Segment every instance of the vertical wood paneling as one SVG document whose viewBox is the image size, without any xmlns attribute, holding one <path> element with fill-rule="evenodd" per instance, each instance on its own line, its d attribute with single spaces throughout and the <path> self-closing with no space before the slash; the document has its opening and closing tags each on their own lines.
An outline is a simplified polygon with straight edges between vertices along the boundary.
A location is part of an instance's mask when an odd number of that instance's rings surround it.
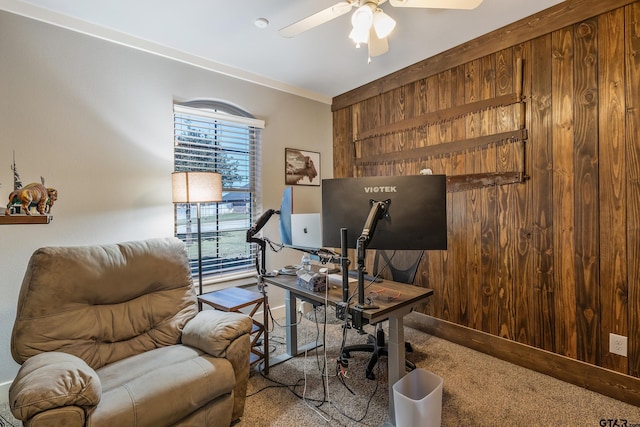
<svg viewBox="0 0 640 427">
<path fill-rule="evenodd" d="M 625 136 L 624 131 L 625 119 L 624 66 L 624 12 L 622 8 L 613 12 L 600 16 L 598 20 L 598 53 L 599 75 L 598 89 L 600 110 L 599 117 L 599 182 L 600 266 L 599 281 L 601 313 L 601 346 L 600 351 L 603 367 L 627 373 L 628 369 L 627 358 L 610 353 L 608 336 L 610 332 L 625 336 L 628 335 L 627 279 L 626 226 L 626 197 Z"/>
<path fill-rule="evenodd" d="M 426 114 L 428 111 L 428 99 L 430 95 L 428 90 L 427 81 L 423 79 L 415 83 L 415 87 L 414 94 L 418 94 L 416 95 L 419 96 L 419 101 L 415 103 L 414 108 L 414 116 Z M 427 145 L 427 136 L 428 132 L 423 128 L 419 128 L 414 132 L 415 138 L 416 147 L 423 147 Z"/>
<path fill-rule="evenodd" d="M 427 86 L 425 80 L 419 80 L 408 85 L 406 104 L 406 108 L 410 117 L 422 115 L 427 112 Z M 414 285 L 434 289 L 440 289 L 442 285 L 442 280 L 433 280 L 435 275 L 439 273 L 433 271 L 429 267 L 431 257 L 440 256 L 439 252 L 425 251 L 420 267 L 414 281 Z M 426 145 L 426 132 L 420 129 L 410 131 L 409 137 L 413 142 L 413 146 L 418 147 Z M 436 315 L 436 308 L 434 304 L 435 298 L 429 298 L 426 302 L 415 308 L 415 310 L 432 315 Z M 412 175 L 418 174 L 425 165 L 422 159 L 417 159 L 414 163 L 413 170 L 408 173 Z"/>
<path fill-rule="evenodd" d="M 483 292 L 481 270 L 482 249 L 481 244 L 482 233 L 481 220 L 481 196 L 482 192 L 479 188 L 464 193 L 466 201 L 465 209 L 468 214 L 466 231 L 467 255 L 468 311 L 468 321 L 467 325 L 475 329 L 482 330 L 482 310 Z M 480 100 L 481 79 L 481 62 L 477 60 L 466 64 L 465 71 L 465 91 L 464 98 L 466 104 Z M 481 116 L 480 112 L 468 115 L 465 120 L 465 129 L 466 137 L 469 138 L 482 135 Z M 470 160 L 466 162 L 465 173 L 480 173 L 482 165 L 480 151 L 475 151 L 470 156 Z"/>
<path fill-rule="evenodd" d="M 448 279 L 445 272 L 444 261 L 447 251 L 433 251 L 428 253 L 429 283 L 433 285 L 434 293 L 435 298 L 429 298 L 433 300 L 434 314 L 443 319 L 448 319 L 448 311 L 445 306 L 445 296 L 447 292 L 446 284 Z M 427 113 L 438 111 L 438 76 L 433 76 L 425 79 L 426 94 L 427 92 L 425 109 Z M 427 128 L 424 133 L 427 139 L 427 145 L 432 145 L 438 143 L 438 126 L 433 125 Z M 434 174 L 442 174 L 446 172 L 441 167 L 441 163 L 430 158 L 426 164 L 427 167 L 432 169 Z"/>
<path fill-rule="evenodd" d="M 466 207 L 467 194 L 462 191 L 451 194 L 452 227 L 453 243 L 453 266 L 454 292 L 457 296 L 458 312 L 457 322 L 465 325 L 469 324 L 468 315 L 469 286 L 467 268 L 459 268 L 460 265 L 468 265 L 467 253 L 468 219 L 468 211 Z M 452 69 L 451 80 L 451 107 L 465 104 L 465 80 L 464 65 Z M 450 174 L 459 175 L 466 173 L 466 164 L 468 153 L 455 153 L 450 158 L 452 166 Z M 466 123 L 464 117 L 451 121 L 451 140 L 464 140 L 466 133 Z"/>
<path fill-rule="evenodd" d="M 516 339 L 520 343 L 532 345 L 534 341 L 534 337 L 532 310 L 533 288 L 531 253 L 531 226 L 532 222 L 531 211 L 531 186 L 526 184 L 507 186 L 510 190 L 513 203 L 512 215 L 515 231 L 514 260 L 515 313 Z M 531 75 L 531 43 L 524 43 L 515 50 L 513 67 L 519 75 L 515 76 L 514 80 L 519 87 L 513 88 L 516 92 L 522 90 L 525 97 L 530 97 Z M 524 170 L 529 170 L 531 166 L 532 145 L 528 142 L 523 144 L 524 152 L 518 149 L 518 144 L 512 144 L 511 149 L 514 153 L 514 169 L 519 171 L 518 165 L 528 163 Z M 515 118 L 514 127 L 525 126 L 528 115 L 523 117 L 519 117 L 527 111 L 516 107 L 513 114 Z M 518 72 L 518 62 L 523 69 Z"/>
<path fill-rule="evenodd" d="M 356 120 L 354 117 L 354 123 L 356 127 L 353 134 L 357 135 L 364 131 L 378 127 L 382 123 L 384 119 L 382 115 L 387 113 L 389 109 L 393 110 L 394 104 L 392 95 L 384 94 L 371 99 L 367 100 L 360 104 L 360 113 Z M 360 147 L 360 151 L 356 153 L 358 156 L 379 155 L 385 152 L 387 143 L 386 139 L 376 137 L 357 142 L 356 145 Z M 366 171 L 369 169 L 375 173 L 377 168 L 365 167 L 361 167 L 358 176 L 366 176 L 372 174 Z M 388 100 L 390 107 L 385 107 Z"/>
<path fill-rule="evenodd" d="M 532 345 L 550 351 L 555 351 L 555 312 L 554 301 L 560 294 L 554 281 L 553 248 L 553 174 L 551 110 L 552 97 L 551 90 L 551 36 L 547 35 L 532 41 L 532 52 L 531 57 L 536 59 L 531 62 L 531 92 L 529 122 L 529 135 L 528 144 L 531 148 L 530 184 L 532 189 L 532 262 L 534 266 L 533 279 L 534 300 L 533 305 L 534 338 Z"/>
<path fill-rule="evenodd" d="M 381 115 L 381 124 L 397 122 L 405 118 L 405 88 L 399 88 L 381 95 L 382 98 L 380 103 Z M 383 140 L 382 151 L 401 151 L 408 148 L 408 135 L 404 132 L 393 135 L 389 135 Z"/>
<path fill-rule="evenodd" d="M 508 186 L 499 186 L 498 191 L 498 281 L 499 297 L 499 335 L 504 338 L 515 339 L 515 325 L 514 300 L 515 296 L 514 283 L 514 233 L 512 188 Z M 506 49 L 497 53 L 496 58 L 496 96 L 512 93 L 514 77 L 513 68 L 513 49 Z M 510 145 L 505 144 L 497 148 L 497 171 L 503 171 L 515 170 L 516 166 Z M 502 132 L 514 128 L 515 120 L 512 113 L 513 109 L 508 107 L 497 108 L 497 131 Z"/>
<path fill-rule="evenodd" d="M 599 330 L 600 320 L 598 283 L 599 266 L 598 257 L 599 253 L 598 240 L 599 235 L 598 220 L 598 125 L 597 75 L 598 70 L 597 55 L 597 23 L 595 19 L 591 19 L 575 25 L 574 66 L 575 85 L 574 112 L 575 150 L 574 154 L 576 191 L 575 196 L 575 252 L 577 315 L 576 321 L 578 341 L 578 359 L 597 365 L 600 358 Z"/>
<path fill-rule="evenodd" d="M 364 104 L 357 104 L 350 107 L 350 115 L 348 118 L 347 128 L 349 132 L 345 137 L 344 143 L 349 145 L 349 148 L 344 148 L 336 154 L 334 146 L 334 162 L 342 162 L 349 161 L 352 168 L 347 173 L 353 176 L 360 176 L 360 172 L 355 165 L 355 158 L 362 156 L 362 144 L 353 142 L 358 138 L 358 134 L 361 124 L 362 111 L 364 108 Z M 345 160 L 338 157 L 341 153 L 346 153 L 349 152 L 355 157 L 352 159 Z M 341 176 L 334 171 L 334 177 L 346 177 L 350 175 Z M 344 169 L 339 167 L 338 166 L 338 170 Z"/>
<path fill-rule="evenodd" d="M 427 167 L 437 174 L 455 175 L 519 170 L 523 161 L 530 179 L 522 184 L 494 186 L 447 194 L 449 250 L 426 252 L 415 284 L 432 288 L 435 295 L 419 310 L 433 316 L 610 369 L 640 377 L 640 6 L 638 0 L 618 10 L 570 26 L 456 66 L 334 112 L 334 176 L 414 174 Z M 516 129 L 522 125 L 519 105 L 495 108 L 410 131 L 354 142 L 362 131 L 410 117 L 515 92 L 519 81 L 515 74 L 518 57 L 524 62 L 525 122 L 528 135 L 524 157 L 513 142 L 439 157 L 377 162 L 355 168 L 355 158 L 364 152 L 383 154 Z M 608 335 L 611 331 L 629 337 L 628 359 L 608 353 Z"/>
<path fill-rule="evenodd" d="M 573 130 L 573 35 L 572 27 L 552 33 L 552 95 L 553 179 L 553 217 L 554 231 L 553 235 L 554 257 L 554 282 L 558 284 L 555 299 L 555 310 L 556 352 L 575 359 L 577 354 L 575 276 L 574 256 L 575 252 L 574 235 L 574 170 L 573 153 L 574 149 Z"/>
<path fill-rule="evenodd" d="M 626 143 L 627 175 L 627 260 L 629 295 L 628 307 L 629 319 L 629 339 L 628 356 L 629 374 L 640 378 L 640 227 L 640 92 L 640 2 L 636 2 L 625 9 L 625 64 L 626 76 L 625 80 L 626 94 L 626 131 L 625 135 Z"/>
<path fill-rule="evenodd" d="M 352 176 L 355 156 L 354 148 L 352 143 L 353 137 L 352 138 L 353 127 L 351 119 L 356 113 L 352 112 L 358 110 L 358 105 L 333 112 L 333 172 L 335 178 Z"/>
<path fill-rule="evenodd" d="M 483 296 L 482 307 L 483 311 L 482 320 L 482 330 L 495 335 L 499 334 L 499 312 L 498 307 L 499 303 L 498 272 L 498 245 L 497 188 L 493 186 L 481 190 L 481 204 L 480 208 L 481 214 L 481 269 Z M 496 63 L 495 55 L 490 55 L 482 59 L 481 66 L 481 98 L 490 99 L 496 96 Z M 495 146 L 490 146 L 481 152 L 481 172 L 497 171 L 497 150 Z M 495 110 L 480 112 L 482 124 L 481 133 L 487 135 L 496 133 Z"/>
<path fill-rule="evenodd" d="M 443 269 L 445 276 L 445 286 L 443 298 L 443 313 L 444 319 L 455 322 L 460 318 L 459 306 L 459 296 L 455 291 L 454 279 L 456 266 L 453 260 L 454 253 L 453 249 L 456 245 L 452 224 L 453 224 L 452 194 L 450 192 L 447 196 L 447 218 L 448 250 L 442 253 L 443 257 Z M 451 70 L 440 73 L 438 76 L 438 103 L 437 109 L 440 110 L 451 107 Z M 451 122 L 445 122 L 436 125 L 438 138 L 436 143 L 442 143 L 451 141 Z M 439 159 L 442 166 L 442 173 L 448 175 L 452 175 L 452 163 L 443 159 Z"/>
</svg>

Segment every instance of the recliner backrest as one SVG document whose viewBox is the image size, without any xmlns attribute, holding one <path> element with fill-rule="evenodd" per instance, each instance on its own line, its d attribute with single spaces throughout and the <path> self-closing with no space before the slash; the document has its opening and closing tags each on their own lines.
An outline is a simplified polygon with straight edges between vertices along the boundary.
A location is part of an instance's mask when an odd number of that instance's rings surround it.
<svg viewBox="0 0 640 427">
<path fill-rule="evenodd" d="M 178 238 L 162 238 L 108 245 L 77 247 L 47 247 L 36 250 L 30 259 L 19 295 L 16 319 L 13 327 L 11 349 L 13 358 L 20 364 L 30 357 L 42 352 L 60 351 L 76 355 L 84 360 L 94 369 L 127 357 L 159 347 L 179 343 L 183 326 L 197 313 L 197 303 L 184 244 Z"/>
</svg>

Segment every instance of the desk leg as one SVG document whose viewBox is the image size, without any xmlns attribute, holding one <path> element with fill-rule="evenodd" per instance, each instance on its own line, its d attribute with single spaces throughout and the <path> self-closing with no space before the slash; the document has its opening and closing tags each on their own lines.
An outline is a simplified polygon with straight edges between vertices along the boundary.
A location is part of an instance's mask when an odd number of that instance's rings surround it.
<svg viewBox="0 0 640 427">
<path fill-rule="evenodd" d="M 297 310 L 296 297 L 289 290 L 285 290 L 285 317 L 286 325 L 285 329 L 286 343 L 286 353 L 275 357 L 271 358 L 270 365 L 273 366 L 290 359 L 298 354 L 297 320 L 297 315 L 296 308 Z"/>
<path fill-rule="evenodd" d="M 405 361 L 405 344 L 403 322 L 403 316 L 398 317 L 389 317 L 389 324 L 388 356 L 389 400 L 389 420 L 391 425 L 395 425 L 395 417 L 394 400 L 393 385 L 406 374 Z"/>
<path fill-rule="evenodd" d="M 296 310 L 297 306 L 296 302 L 296 298 L 288 289 L 285 293 L 286 324 L 286 351 L 289 356 L 294 356 L 298 354 L 297 331 L 297 315 Z"/>
<path fill-rule="evenodd" d="M 298 347 L 297 320 L 297 300 L 294 294 L 290 290 L 285 290 L 286 332 L 286 353 L 272 358 L 270 360 L 270 366 L 274 366 L 300 354 L 318 347 L 322 345 L 321 343 L 313 342 Z"/>
<path fill-rule="evenodd" d="M 263 371 L 267 376 L 269 373 L 269 321 L 268 311 L 269 313 L 268 298 L 266 292 L 263 292 L 263 298 L 264 296 L 263 305 L 263 325 L 264 329 L 263 334 L 263 346 L 264 358 Z"/>
</svg>

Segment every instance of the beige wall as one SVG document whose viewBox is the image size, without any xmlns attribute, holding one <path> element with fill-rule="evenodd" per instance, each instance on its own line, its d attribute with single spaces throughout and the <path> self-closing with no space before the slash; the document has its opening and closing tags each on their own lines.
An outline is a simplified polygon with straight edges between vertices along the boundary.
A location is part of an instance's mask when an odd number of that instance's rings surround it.
<svg viewBox="0 0 640 427">
<path fill-rule="evenodd" d="M 19 366 L 11 358 L 9 346 L 18 293 L 27 262 L 32 252 L 40 246 L 97 244 L 172 235 L 173 231 L 173 213 L 170 190 L 170 174 L 172 170 L 172 104 L 174 100 L 215 99 L 230 102 L 266 121 L 262 151 L 263 209 L 278 208 L 284 185 L 284 147 L 292 147 L 321 152 L 322 178 L 332 175 L 332 119 L 329 105 L 215 73 L 0 11 L 0 200 L 6 199 L 13 186 L 10 167 L 14 150 L 22 183 L 37 182 L 43 175 L 47 185 L 58 188 L 60 198 L 53 209 L 54 221 L 48 225 L 0 225 L 0 388 L 13 379 Z M 320 187 L 295 187 L 297 212 L 320 212 Z M 268 253 L 268 269 L 299 261 L 299 253 L 287 250 L 278 254 Z M 265 229 L 265 234 L 278 241 L 277 221 L 272 219 Z M 283 299 L 275 289 L 269 289 L 272 307 L 277 307 Z"/>
</svg>

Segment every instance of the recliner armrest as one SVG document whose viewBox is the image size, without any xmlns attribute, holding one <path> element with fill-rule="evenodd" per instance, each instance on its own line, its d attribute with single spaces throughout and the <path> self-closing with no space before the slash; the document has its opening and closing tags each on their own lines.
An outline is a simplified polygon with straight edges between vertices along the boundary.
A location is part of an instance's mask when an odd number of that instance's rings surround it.
<svg viewBox="0 0 640 427">
<path fill-rule="evenodd" d="M 200 312 L 184 326 L 182 337 L 182 343 L 199 349 L 217 357 L 224 357 L 228 346 L 237 338 L 243 335 L 251 333 L 252 321 L 250 317 L 244 314 L 232 312 L 225 312 L 217 310 L 205 310 Z"/>
<path fill-rule="evenodd" d="M 11 411 L 15 417 L 21 420 L 26 420 L 43 411 L 66 406 L 76 406 L 86 409 L 96 406 L 100 400 L 102 388 L 98 375 L 88 364 L 81 359 L 71 354 L 60 352 L 46 352 L 34 356 L 25 361 L 11 385 L 9 391 L 9 399 Z"/>
</svg>

